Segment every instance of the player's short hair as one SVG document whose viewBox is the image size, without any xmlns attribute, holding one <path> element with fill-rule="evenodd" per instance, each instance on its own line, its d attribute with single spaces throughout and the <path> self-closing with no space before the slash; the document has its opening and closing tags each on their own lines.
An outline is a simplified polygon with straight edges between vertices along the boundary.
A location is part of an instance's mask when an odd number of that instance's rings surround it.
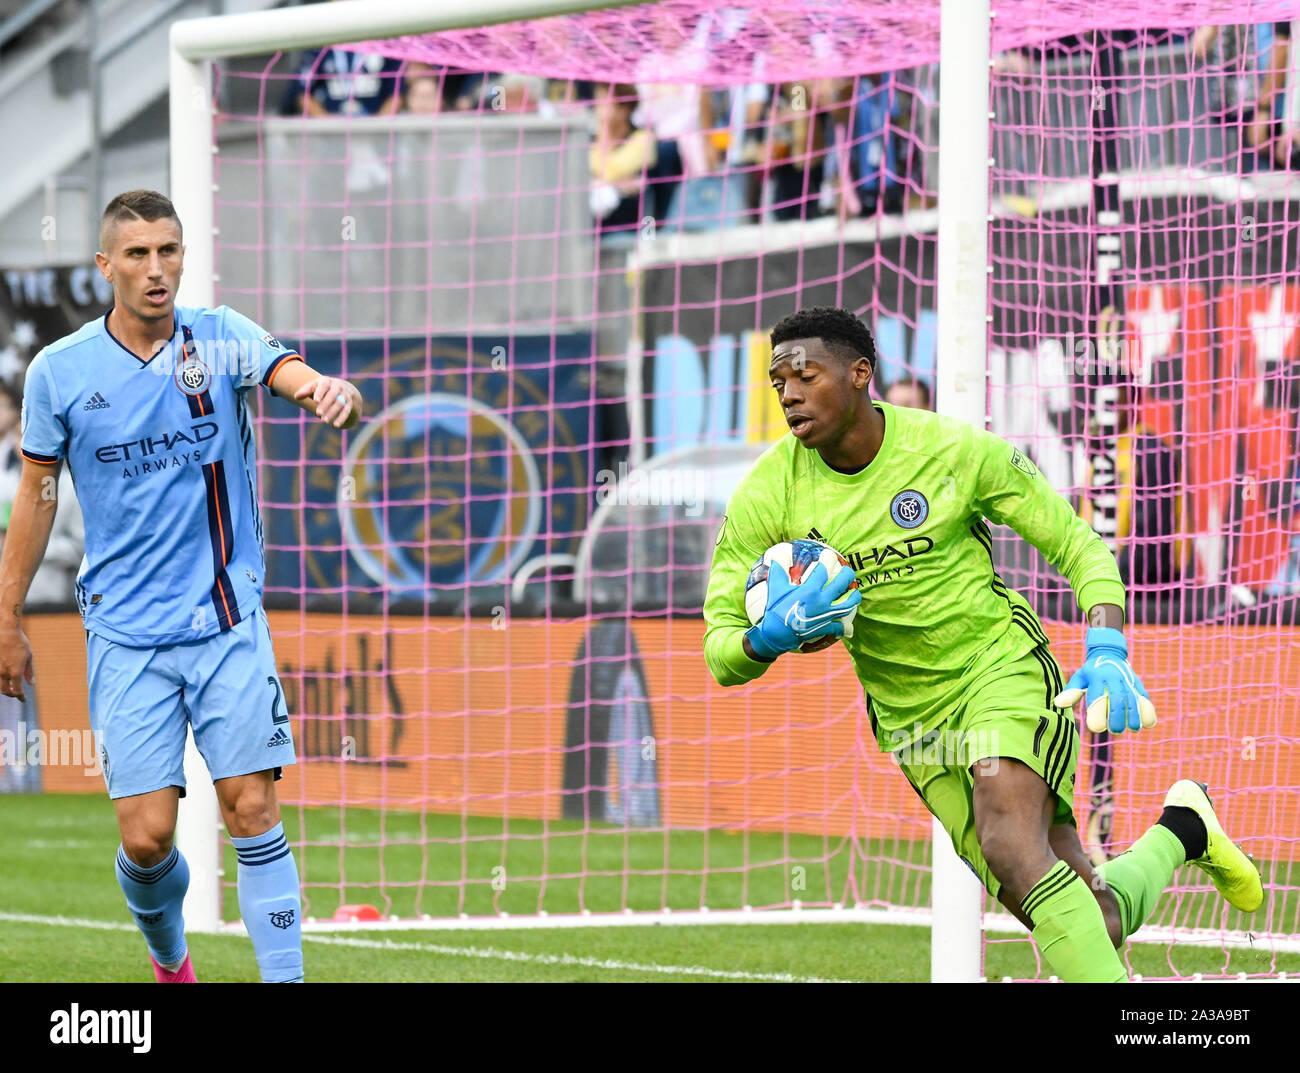
<svg viewBox="0 0 1300 1073">
<path fill-rule="evenodd" d="M 857 316 L 847 309 L 823 306 L 799 310 L 781 319 L 771 331 L 770 339 L 773 349 L 780 343 L 792 340 L 818 338 L 830 349 L 851 361 L 861 357 L 868 358 L 874 374 L 877 363 L 877 352 L 872 334 Z"/>
<path fill-rule="evenodd" d="M 165 195 L 153 190 L 137 189 L 119 194 L 109 202 L 102 216 L 99 237 L 101 251 L 108 251 L 119 223 L 137 219 L 150 223 L 160 219 L 174 219 L 181 230 L 181 223 L 173 204 Z"/>
</svg>

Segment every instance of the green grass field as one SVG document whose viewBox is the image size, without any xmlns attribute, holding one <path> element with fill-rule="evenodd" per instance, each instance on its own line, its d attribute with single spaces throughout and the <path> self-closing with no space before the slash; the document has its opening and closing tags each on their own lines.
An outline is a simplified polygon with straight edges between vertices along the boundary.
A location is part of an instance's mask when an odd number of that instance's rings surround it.
<svg viewBox="0 0 1300 1073">
<path fill-rule="evenodd" d="M 303 819 L 313 842 L 298 858 L 308 897 L 305 914 L 327 920 L 340 903 L 368 903 L 400 916 L 511 913 L 646 910 L 767 904 L 786 901 L 798 867 L 805 890 L 792 894 L 811 903 L 844 898 L 850 845 L 807 836 L 600 831 L 585 835 L 576 823 L 543 824 L 512 820 L 505 839 L 500 821 L 466 820 L 456 817 L 327 809 L 285 812 L 286 832 L 296 842 Z M 929 928 L 851 923 L 602 927 L 538 929 L 309 933 L 306 938 L 307 975 L 311 981 L 507 981 L 790 980 L 923 981 L 929 978 Z M 101 796 L 0 796 L 0 981 L 150 981 L 152 974 L 142 940 L 127 916 L 112 864 L 118 838 L 110 804 Z M 1131 970 L 1153 978 L 1193 974 L 1300 972 L 1300 954 L 1273 955 L 1262 949 L 1129 944 Z M 858 889 L 907 904 L 927 904 L 929 895 L 923 844 L 893 842 L 862 847 L 854 866 Z M 193 935 L 191 945 L 196 971 L 204 981 L 257 981 L 250 941 L 240 935 Z M 997 935 L 986 946 L 986 973 L 991 979 L 1035 977 L 1034 948 L 1025 938 Z M 1155 916 L 1203 927 L 1220 926 L 1217 895 L 1210 891 L 1165 899 Z M 1296 869 L 1265 868 L 1265 880 L 1281 886 L 1258 920 L 1296 920 L 1298 876 Z M 228 920 L 238 915 L 232 888 L 225 900 Z M 225 862 L 227 880 L 235 876 L 233 851 Z"/>
</svg>

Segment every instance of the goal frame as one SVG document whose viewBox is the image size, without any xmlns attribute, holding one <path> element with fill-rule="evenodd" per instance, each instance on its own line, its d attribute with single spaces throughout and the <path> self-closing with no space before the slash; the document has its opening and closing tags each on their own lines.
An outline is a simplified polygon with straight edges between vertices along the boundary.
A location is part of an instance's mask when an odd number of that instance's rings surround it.
<svg viewBox="0 0 1300 1073">
<path fill-rule="evenodd" d="M 213 60 L 496 24 L 639 5 L 643 0 L 484 0 L 469 6 L 441 0 L 342 0 L 336 3 L 182 20 L 171 25 L 169 49 L 170 195 L 185 226 L 187 267 L 177 299 L 188 305 L 211 306 L 215 300 L 215 102 L 211 96 Z M 937 410 L 987 428 L 987 351 L 990 326 L 988 240 L 990 214 L 990 0 L 941 0 L 940 47 L 944 76 L 940 86 Z M 938 820 L 933 821 L 931 912 L 850 908 L 822 911 L 793 909 L 748 913 L 673 912 L 672 923 L 738 921 L 861 921 L 932 925 L 931 980 L 949 982 L 980 980 L 983 889 L 957 856 Z M 178 815 L 177 840 L 189 861 L 191 880 L 184 907 L 188 929 L 201 933 L 239 929 L 221 922 L 221 867 L 220 813 L 208 773 L 190 735 L 186 753 L 187 798 Z M 609 923 L 663 923 L 665 913 L 612 916 Z M 502 926 L 495 917 L 479 923 L 468 918 L 455 921 L 457 927 Z M 447 926 L 446 922 L 402 921 L 405 927 Z M 533 926 L 555 926 L 554 918 L 538 917 Z"/>
</svg>

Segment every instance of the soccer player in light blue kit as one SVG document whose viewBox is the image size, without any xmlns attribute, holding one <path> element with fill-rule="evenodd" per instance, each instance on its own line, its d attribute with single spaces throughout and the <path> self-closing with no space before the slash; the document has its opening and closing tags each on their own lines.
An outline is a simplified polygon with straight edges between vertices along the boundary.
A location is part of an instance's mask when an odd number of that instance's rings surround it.
<svg viewBox="0 0 1300 1073">
<path fill-rule="evenodd" d="M 184 934 L 182 905 L 190 874 L 174 843 L 188 723 L 210 771 L 227 828 L 238 853 L 238 900 L 264 982 L 300 982 L 303 977 L 298 873 L 281 822 L 274 782 L 296 755 L 261 598 L 264 568 L 254 446 L 247 395 L 260 385 L 337 428 L 352 428 L 360 418 L 361 394 L 346 380 L 321 376 L 261 328 L 230 308 L 183 308 L 174 303 L 183 265 L 182 226 L 169 199 L 154 191 L 132 191 L 115 197 L 104 213 L 96 262 L 114 289 L 113 310 L 39 352 L 27 372 L 22 418 L 23 471 L 0 564 L 0 692 L 20 698 L 33 677 L 31 648 L 20 621 L 23 602 L 50 535 L 59 468 L 68 461 L 85 521 L 86 552 L 75 591 L 87 634 L 90 719 L 121 835 L 115 871 L 161 982 L 196 982 Z"/>
</svg>

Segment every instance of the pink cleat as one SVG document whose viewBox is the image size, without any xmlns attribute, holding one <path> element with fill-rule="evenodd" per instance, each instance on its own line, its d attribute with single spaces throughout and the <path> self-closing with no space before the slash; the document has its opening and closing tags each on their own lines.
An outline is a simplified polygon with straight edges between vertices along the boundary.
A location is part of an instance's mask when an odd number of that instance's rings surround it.
<svg viewBox="0 0 1300 1073">
<path fill-rule="evenodd" d="M 198 983 L 197 978 L 194 972 L 188 952 L 182 964 L 176 972 L 169 972 L 165 969 L 150 955 L 150 959 L 154 969 L 157 982 L 164 983 Z"/>
</svg>

